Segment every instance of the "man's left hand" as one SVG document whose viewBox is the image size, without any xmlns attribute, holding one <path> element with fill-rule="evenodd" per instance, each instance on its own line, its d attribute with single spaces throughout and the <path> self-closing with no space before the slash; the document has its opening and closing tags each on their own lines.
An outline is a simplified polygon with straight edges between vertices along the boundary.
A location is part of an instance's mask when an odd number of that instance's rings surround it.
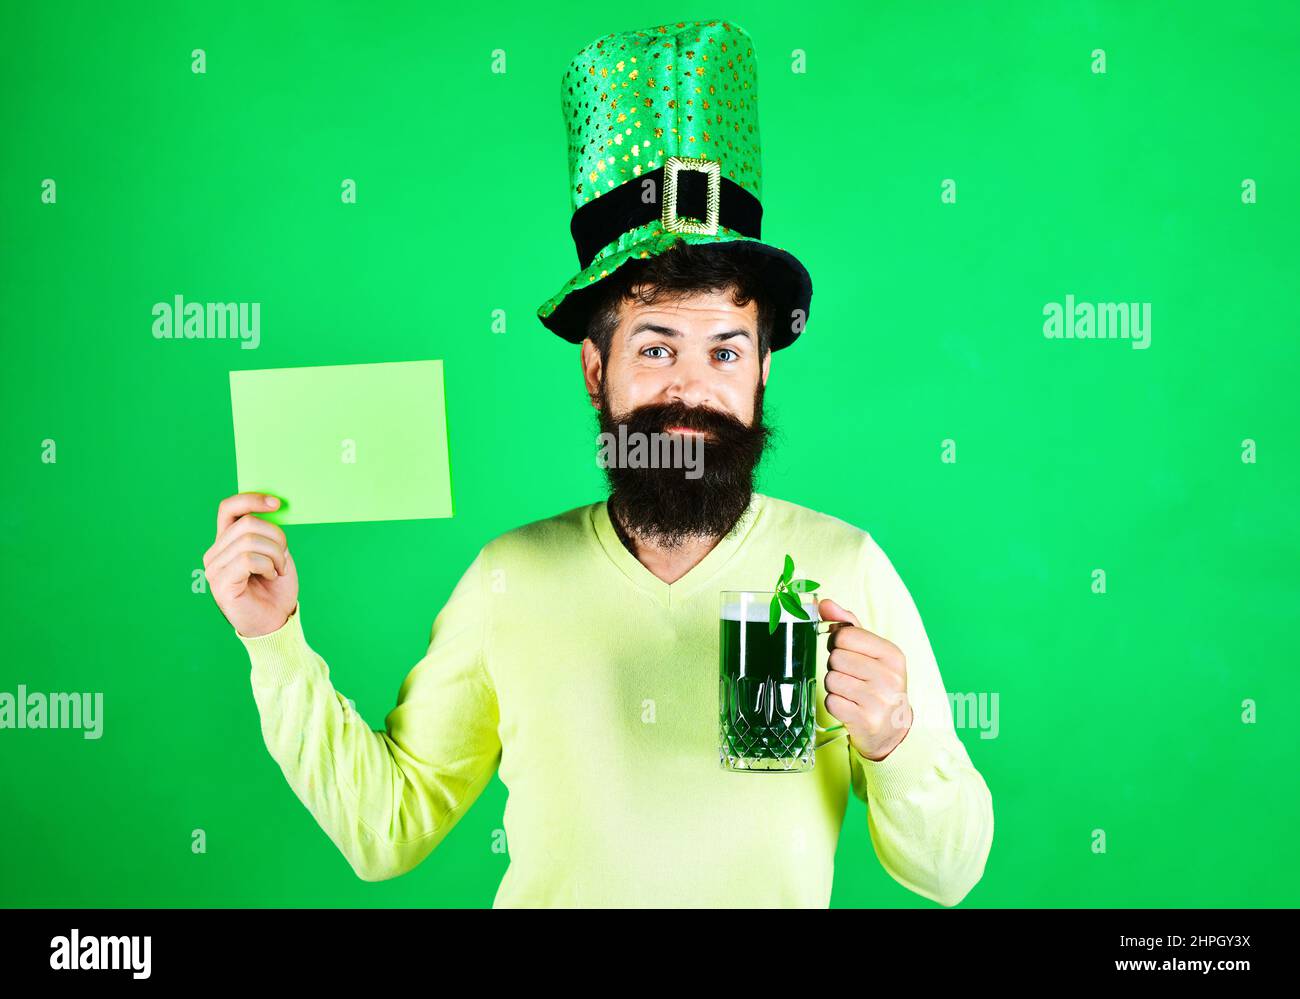
<svg viewBox="0 0 1300 999">
<path fill-rule="evenodd" d="M 831 630 L 828 641 L 829 656 L 825 682 L 827 711 L 844 724 L 853 745 L 863 756 L 877 762 L 887 757 L 906 735 L 914 719 L 907 695 L 906 660 L 902 651 L 890 641 L 861 627 L 856 615 L 829 599 L 822 599 L 818 606 L 822 621 L 848 622 Z"/>
</svg>

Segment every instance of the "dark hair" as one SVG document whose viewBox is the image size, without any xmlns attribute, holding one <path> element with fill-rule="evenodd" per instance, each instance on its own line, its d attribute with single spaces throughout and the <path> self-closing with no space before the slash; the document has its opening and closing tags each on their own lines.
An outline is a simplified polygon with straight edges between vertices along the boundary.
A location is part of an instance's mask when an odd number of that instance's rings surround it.
<svg viewBox="0 0 1300 999">
<path fill-rule="evenodd" d="M 722 246 L 716 243 L 692 244 L 680 240 L 668 250 L 655 256 L 628 261 L 590 289 L 591 304 L 586 323 L 587 335 L 599 349 L 603 363 L 607 360 L 622 301 L 628 300 L 650 305 L 667 298 L 679 299 L 695 292 L 714 291 L 731 291 L 734 304 L 743 307 L 752 300 L 757 302 L 759 360 L 768 354 L 773 337 L 775 321 L 775 303 L 762 282 L 762 272 L 755 257 L 738 246 Z"/>
</svg>

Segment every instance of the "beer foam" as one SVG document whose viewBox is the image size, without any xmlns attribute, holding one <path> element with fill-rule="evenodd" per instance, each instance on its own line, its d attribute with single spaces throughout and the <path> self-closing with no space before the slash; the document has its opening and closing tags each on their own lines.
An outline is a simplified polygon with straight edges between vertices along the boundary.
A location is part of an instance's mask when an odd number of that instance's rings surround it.
<svg viewBox="0 0 1300 999">
<path fill-rule="evenodd" d="M 770 609 L 769 598 L 750 601 L 745 604 L 745 615 L 743 619 L 749 622 L 760 622 L 765 623 L 769 622 Z M 742 620 L 740 603 L 732 600 L 722 608 L 721 619 L 738 622 Z M 813 623 L 820 619 L 816 603 L 809 594 L 799 594 L 801 605 Z M 806 623 L 792 614 L 782 605 L 780 623 Z"/>
</svg>

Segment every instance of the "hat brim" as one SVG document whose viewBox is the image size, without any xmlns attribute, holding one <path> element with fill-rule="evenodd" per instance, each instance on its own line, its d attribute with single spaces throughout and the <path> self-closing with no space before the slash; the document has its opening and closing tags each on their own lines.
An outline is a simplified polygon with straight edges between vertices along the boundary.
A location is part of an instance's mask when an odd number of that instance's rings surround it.
<svg viewBox="0 0 1300 999">
<path fill-rule="evenodd" d="M 661 223 L 655 222 L 632 230 L 601 252 L 591 264 L 572 278 L 551 298 L 538 308 L 538 318 L 547 328 L 570 343 L 580 344 L 587 336 L 587 323 L 594 297 L 592 292 L 600 282 L 628 263 L 658 255 L 680 241 L 692 244 L 714 243 L 730 252 L 747 254 L 751 262 L 761 270 L 760 282 L 775 298 L 779 318 L 771 345 L 771 350 L 779 350 L 792 344 L 802 333 L 807 323 L 812 295 L 811 276 L 798 259 L 785 250 L 720 226 L 716 234 L 664 232 Z"/>
</svg>

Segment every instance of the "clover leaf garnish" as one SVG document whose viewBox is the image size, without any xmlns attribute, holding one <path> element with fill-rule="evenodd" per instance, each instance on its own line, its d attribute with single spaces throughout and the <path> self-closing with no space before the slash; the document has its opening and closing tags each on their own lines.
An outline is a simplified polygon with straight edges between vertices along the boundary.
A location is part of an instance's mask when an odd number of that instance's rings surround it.
<svg viewBox="0 0 1300 999">
<path fill-rule="evenodd" d="M 793 579 L 795 568 L 792 556 L 786 553 L 783 571 L 777 581 L 769 610 L 769 634 L 774 634 L 779 625 L 782 606 L 799 620 L 810 620 L 810 615 L 805 611 L 797 594 L 815 591 L 821 586 L 818 582 L 805 579 Z"/>
</svg>

